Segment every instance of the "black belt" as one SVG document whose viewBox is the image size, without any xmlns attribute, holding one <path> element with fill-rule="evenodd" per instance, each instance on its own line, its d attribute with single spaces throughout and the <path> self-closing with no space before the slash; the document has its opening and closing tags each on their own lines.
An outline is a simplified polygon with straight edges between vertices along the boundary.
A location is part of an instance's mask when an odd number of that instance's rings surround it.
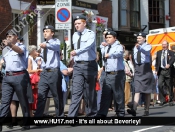
<svg viewBox="0 0 175 132">
<path fill-rule="evenodd" d="M 76 63 L 81 64 L 86 64 L 94 62 L 96 60 L 91 60 L 93 61 L 76 61 Z"/>
<path fill-rule="evenodd" d="M 7 71 L 6 74 L 8 76 L 13 76 L 23 74 L 27 71 L 25 70 L 21 71 Z"/>
<path fill-rule="evenodd" d="M 117 72 L 121 72 L 125 70 L 119 70 L 117 71 L 105 72 L 108 74 L 114 74 L 112 75 L 119 73 Z"/>
<path fill-rule="evenodd" d="M 59 69 L 57 68 L 51 68 L 49 69 L 45 69 L 45 71 L 49 72 L 56 71 Z"/>
<path fill-rule="evenodd" d="M 165 71 L 170 69 L 162 68 L 160 69 Z"/>
</svg>

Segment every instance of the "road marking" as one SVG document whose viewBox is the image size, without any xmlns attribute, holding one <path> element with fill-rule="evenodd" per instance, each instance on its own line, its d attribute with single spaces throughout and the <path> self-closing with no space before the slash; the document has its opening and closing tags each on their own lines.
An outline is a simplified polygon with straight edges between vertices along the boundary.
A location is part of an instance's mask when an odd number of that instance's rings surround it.
<svg viewBox="0 0 175 132">
<path fill-rule="evenodd" d="M 156 127 L 151 127 L 138 130 L 132 132 L 142 132 L 147 130 L 159 128 L 164 126 L 154 126 Z"/>
</svg>

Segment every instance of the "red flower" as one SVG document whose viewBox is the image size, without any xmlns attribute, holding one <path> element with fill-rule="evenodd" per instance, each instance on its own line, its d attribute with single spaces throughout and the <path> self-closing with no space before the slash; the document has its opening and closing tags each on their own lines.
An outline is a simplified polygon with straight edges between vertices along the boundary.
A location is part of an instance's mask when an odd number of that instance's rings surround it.
<svg viewBox="0 0 175 132">
<path fill-rule="evenodd" d="M 27 10 L 23 11 L 23 14 L 29 14 L 29 12 L 30 11 Z"/>
<path fill-rule="evenodd" d="M 99 17 L 96 17 L 98 25 L 101 21 Z"/>
</svg>

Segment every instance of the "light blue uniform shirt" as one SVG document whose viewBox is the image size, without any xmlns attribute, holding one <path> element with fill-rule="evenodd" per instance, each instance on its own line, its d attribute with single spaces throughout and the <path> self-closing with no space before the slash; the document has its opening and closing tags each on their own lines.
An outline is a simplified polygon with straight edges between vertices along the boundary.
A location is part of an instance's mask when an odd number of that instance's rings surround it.
<svg viewBox="0 0 175 132">
<path fill-rule="evenodd" d="M 59 39 L 55 38 L 56 39 L 50 39 L 47 44 L 45 41 L 47 48 L 46 46 L 47 50 L 47 60 L 46 64 L 44 63 L 43 62 L 41 67 L 44 69 L 46 69 L 59 68 L 60 66 L 60 54 L 59 56 L 60 48 L 60 43 Z M 42 49 L 41 55 L 43 58 L 44 54 L 44 49 Z"/>
<path fill-rule="evenodd" d="M 14 44 L 19 47 L 23 52 L 24 53 L 20 54 L 14 51 L 10 48 L 8 52 L 3 56 L 5 63 L 6 64 L 5 71 L 19 71 L 26 70 L 27 68 L 27 62 L 28 62 L 27 58 L 28 54 L 27 56 L 27 51 L 25 45 L 18 43 Z"/>
<path fill-rule="evenodd" d="M 120 45 L 118 41 L 116 41 L 113 45 L 112 43 L 110 50 L 108 54 L 109 54 L 109 57 L 105 63 L 104 61 L 105 71 L 108 72 L 122 70 L 124 70 L 123 57 L 123 52 L 124 54 L 123 47 L 121 44 Z M 105 47 L 101 45 L 101 51 L 103 57 L 107 52 L 108 46 Z"/>
<path fill-rule="evenodd" d="M 143 44 L 138 47 L 139 48 L 134 47 L 134 59 L 136 64 L 138 64 L 137 59 L 137 52 L 140 51 L 141 51 L 141 61 L 142 65 L 144 63 L 150 63 L 151 59 L 150 61 L 151 55 L 150 57 L 150 52 L 152 48 L 152 46 L 150 44 L 144 43 Z"/>
<path fill-rule="evenodd" d="M 80 36 L 78 32 L 75 32 L 73 36 L 73 41 L 74 49 L 76 53 L 76 56 L 74 56 L 74 61 L 88 61 L 95 60 L 96 58 L 96 50 L 95 33 L 92 31 L 88 29 L 84 29 L 84 31 L 82 32 L 80 44 L 80 49 L 77 49 L 78 40 Z"/>
<path fill-rule="evenodd" d="M 69 77 L 62 74 L 62 78 L 63 76 L 62 81 L 62 91 L 65 92 L 67 91 L 67 87 L 66 82 L 70 81 L 69 80 Z M 67 67 L 62 63 L 64 62 L 60 61 L 60 70 L 62 73 L 62 70 L 67 70 Z"/>
</svg>

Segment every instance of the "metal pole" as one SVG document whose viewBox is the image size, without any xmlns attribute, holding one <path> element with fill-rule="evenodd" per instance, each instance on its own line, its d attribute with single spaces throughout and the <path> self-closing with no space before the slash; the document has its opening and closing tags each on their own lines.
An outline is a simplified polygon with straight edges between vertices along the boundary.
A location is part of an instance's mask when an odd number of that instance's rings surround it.
<svg viewBox="0 0 175 132">
<path fill-rule="evenodd" d="M 66 52 L 67 46 L 65 40 L 65 33 L 64 35 L 64 64 L 67 65 L 66 58 Z"/>
</svg>

